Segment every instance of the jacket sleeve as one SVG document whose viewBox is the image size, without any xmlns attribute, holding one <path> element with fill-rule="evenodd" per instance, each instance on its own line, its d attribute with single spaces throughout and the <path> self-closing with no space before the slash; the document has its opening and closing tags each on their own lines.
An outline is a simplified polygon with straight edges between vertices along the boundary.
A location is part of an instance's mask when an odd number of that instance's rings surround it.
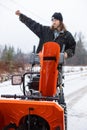
<svg viewBox="0 0 87 130">
<path fill-rule="evenodd" d="M 28 28 L 40 38 L 44 37 L 43 36 L 43 32 L 46 30 L 45 26 L 44 26 L 40 24 L 28 17 L 23 14 L 20 14 L 19 18 L 21 22 L 25 24 Z"/>
<path fill-rule="evenodd" d="M 65 51 L 68 55 L 68 58 L 73 56 L 75 53 L 76 43 L 74 38 L 70 32 L 69 33 L 69 34 L 67 38 L 67 45 L 65 49 Z"/>
</svg>

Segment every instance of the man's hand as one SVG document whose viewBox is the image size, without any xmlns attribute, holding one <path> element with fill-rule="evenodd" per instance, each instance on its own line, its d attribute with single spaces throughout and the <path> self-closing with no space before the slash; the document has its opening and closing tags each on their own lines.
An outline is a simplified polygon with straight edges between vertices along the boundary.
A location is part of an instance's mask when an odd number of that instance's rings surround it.
<svg viewBox="0 0 87 130">
<path fill-rule="evenodd" d="M 67 59 L 68 57 L 67 53 L 65 51 L 64 53 L 64 58 Z"/>
<path fill-rule="evenodd" d="M 18 10 L 14 13 L 19 16 L 20 16 L 21 13 L 20 10 Z"/>
</svg>

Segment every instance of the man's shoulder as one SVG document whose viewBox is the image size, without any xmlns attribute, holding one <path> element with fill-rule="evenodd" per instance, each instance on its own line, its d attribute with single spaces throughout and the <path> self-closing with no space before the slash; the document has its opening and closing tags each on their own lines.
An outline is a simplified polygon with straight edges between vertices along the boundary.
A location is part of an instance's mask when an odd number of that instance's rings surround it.
<svg viewBox="0 0 87 130">
<path fill-rule="evenodd" d="M 73 36 L 73 33 L 69 31 L 66 31 L 67 34 Z"/>
<path fill-rule="evenodd" d="M 67 29 L 65 32 L 65 35 L 71 35 L 71 31 L 70 33 Z"/>
<path fill-rule="evenodd" d="M 69 37 L 73 37 L 72 33 L 70 31 L 66 30 L 65 32 L 65 36 L 66 38 Z"/>
</svg>

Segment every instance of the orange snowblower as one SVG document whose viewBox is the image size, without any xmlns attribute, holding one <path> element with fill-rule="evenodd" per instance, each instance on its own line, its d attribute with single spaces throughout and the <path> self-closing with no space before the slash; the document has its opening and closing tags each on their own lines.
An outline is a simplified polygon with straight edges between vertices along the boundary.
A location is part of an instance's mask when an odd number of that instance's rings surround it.
<svg viewBox="0 0 87 130">
<path fill-rule="evenodd" d="M 0 99 L 0 130 L 67 130 L 66 127 L 66 120 L 64 115 L 65 111 L 65 108 L 63 102 L 62 104 L 63 98 L 63 92 L 61 79 L 59 83 L 59 78 L 60 80 L 62 76 L 58 75 L 60 74 L 58 68 L 59 64 L 61 63 L 60 60 L 60 46 L 55 42 L 48 42 L 43 45 L 42 53 L 41 51 L 40 55 L 40 59 L 37 54 L 33 54 L 31 63 L 31 71 L 27 72 L 22 75 L 13 75 L 12 78 L 12 84 L 14 85 L 18 85 L 22 84 L 23 86 L 23 95 L 1 95 L 1 97 L 7 98 L 7 100 L 5 99 Z M 34 71 L 33 68 L 35 64 L 39 64 L 40 66 L 40 71 Z M 59 89 L 59 91 L 57 94 L 57 89 Z M 12 97 L 13 98 L 15 99 L 13 101 Z M 9 98 L 10 98 L 11 98 L 10 101 Z"/>
</svg>

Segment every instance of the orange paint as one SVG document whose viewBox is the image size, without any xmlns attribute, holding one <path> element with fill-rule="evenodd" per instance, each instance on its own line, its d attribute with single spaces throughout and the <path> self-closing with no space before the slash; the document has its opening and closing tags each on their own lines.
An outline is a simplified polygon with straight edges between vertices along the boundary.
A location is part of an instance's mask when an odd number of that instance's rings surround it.
<svg viewBox="0 0 87 130">
<path fill-rule="evenodd" d="M 40 61 L 41 65 L 40 78 L 39 91 L 41 92 L 42 96 L 54 96 L 56 94 L 56 90 L 58 75 L 58 68 L 57 70 L 59 60 L 60 52 L 60 46 L 55 42 L 49 42 L 45 43 L 42 50 L 42 55 L 40 51 L 40 59 L 41 59 Z"/>
<path fill-rule="evenodd" d="M 17 127 L 18 126 L 20 121 L 22 118 L 23 117 L 29 114 L 29 108 L 33 108 L 33 109 L 30 113 L 31 115 L 34 114 L 39 116 L 45 119 L 48 123 L 50 127 L 50 130 L 56 130 L 54 129 L 58 126 L 60 126 L 61 129 L 59 130 L 64 130 L 63 126 L 64 122 L 64 112 L 62 107 L 54 102 L 48 101 L 38 101 L 22 100 L 0 100 L 0 130 L 2 130 L 2 128 L 11 123 L 16 123 Z"/>
</svg>

